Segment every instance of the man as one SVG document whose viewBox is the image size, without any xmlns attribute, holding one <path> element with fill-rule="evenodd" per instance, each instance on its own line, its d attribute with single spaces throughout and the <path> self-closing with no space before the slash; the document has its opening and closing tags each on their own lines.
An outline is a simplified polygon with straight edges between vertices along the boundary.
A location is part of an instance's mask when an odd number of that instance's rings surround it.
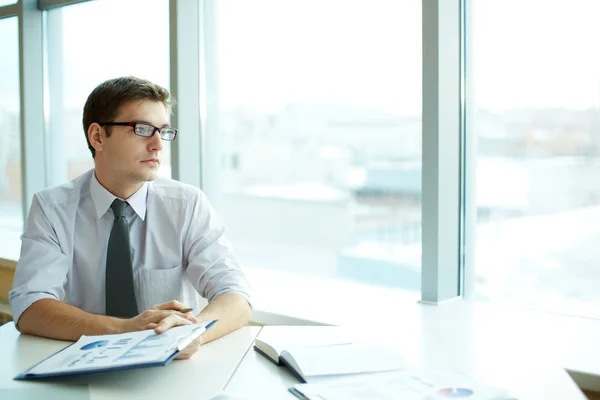
<svg viewBox="0 0 600 400">
<path fill-rule="evenodd" d="M 216 339 L 244 325 L 250 318 L 249 285 L 234 257 L 231 246 L 224 234 L 224 228 L 205 196 L 199 189 L 169 179 L 157 178 L 164 140 L 175 140 L 178 131 L 168 125 L 172 98 L 167 90 L 148 81 L 132 77 L 107 80 L 92 91 L 84 107 L 83 124 L 88 146 L 95 161 L 95 168 L 66 184 L 45 189 L 34 195 L 22 242 L 21 253 L 9 298 L 17 329 L 24 333 L 65 340 L 76 340 L 82 335 L 110 334 L 148 329 L 161 333 L 174 326 L 215 319 L 220 320 L 178 358 L 187 358 L 194 354 L 200 344 Z M 210 302 L 203 310 L 199 310 L 198 293 Z M 177 311 L 192 307 L 194 314 Z"/>
</svg>

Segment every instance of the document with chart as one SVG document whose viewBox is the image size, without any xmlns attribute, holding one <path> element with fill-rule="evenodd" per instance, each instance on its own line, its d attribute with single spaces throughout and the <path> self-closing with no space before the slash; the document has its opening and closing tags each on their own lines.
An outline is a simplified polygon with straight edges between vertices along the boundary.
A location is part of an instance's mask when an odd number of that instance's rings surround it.
<svg viewBox="0 0 600 400">
<path fill-rule="evenodd" d="M 443 400 L 454 399 L 477 400 L 504 400 L 515 399 L 505 390 L 490 386 L 457 372 L 448 370 L 419 370 L 411 368 L 405 370 L 382 373 L 355 375 L 345 379 L 333 379 L 328 382 L 303 384 L 296 384 L 288 390 L 302 400 L 365 400 L 390 400 L 394 399 L 411 400 Z"/>
<path fill-rule="evenodd" d="M 124 369 L 166 365 L 181 351 L 199 337 L 217 321 L 212 320 L 200 323 L 175 327 L 161 334 L 157 334 L 152 330 L 147 330 L 122 334 L 94 336 L 82 336 L 78 341 L 49 357 L 16 377 L 16 380 L 42 378 L 57 376 L 107 371 Z"/>
</svg>

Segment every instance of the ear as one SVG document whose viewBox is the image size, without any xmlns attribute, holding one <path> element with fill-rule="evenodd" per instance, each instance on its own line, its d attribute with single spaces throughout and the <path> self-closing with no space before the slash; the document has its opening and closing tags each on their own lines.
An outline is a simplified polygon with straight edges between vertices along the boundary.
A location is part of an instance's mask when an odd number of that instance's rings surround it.
<svg viewBox="0 0 600 400">
<path fill-rule="evenodd" d="M 106 132 L 103 127 L 102 127 L 97 123 L 93 123 L 89 126 L 87 134 L 90 143 L 97 153 L 103 151 L 104 146 L 106 138 Z"/>
</svg>

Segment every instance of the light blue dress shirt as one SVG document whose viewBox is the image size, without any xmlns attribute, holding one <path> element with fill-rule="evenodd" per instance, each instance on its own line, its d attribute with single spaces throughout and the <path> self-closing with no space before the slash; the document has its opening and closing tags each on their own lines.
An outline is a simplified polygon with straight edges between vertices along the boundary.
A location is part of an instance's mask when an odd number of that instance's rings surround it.
<svg viewBox="0 0 600 400">
<path fill-rule="evenodd" d="M 210 301 L 216 296 L 229 292 L 239 293 L 250 302 L 249 285 L 234 256 L 231 244 L 224 235 L 224 227 L 203 192 L 197 188 L 170 179 L 160 178 L 145 184 L 127 200 L 127 217 L 129 222 L 132 261 L 136 296 L 139 312 L 144 311 L 154 305 L 175 299 L 193 308 L 196 314 L 200 311 L 198 294 Z M 37 300 L 48 298 L 64 301 L 85 311 L 105 315 L 105 267 L 108 241 L 114 218 L 110 205 L 116 197 L 99 184 L 92 169 L 67 184 L 45 189 L 34 195 L 25 230 L 21 238 L 22 246 L 9 299 L 15 323 L 26 309 Z"/>
</svg>

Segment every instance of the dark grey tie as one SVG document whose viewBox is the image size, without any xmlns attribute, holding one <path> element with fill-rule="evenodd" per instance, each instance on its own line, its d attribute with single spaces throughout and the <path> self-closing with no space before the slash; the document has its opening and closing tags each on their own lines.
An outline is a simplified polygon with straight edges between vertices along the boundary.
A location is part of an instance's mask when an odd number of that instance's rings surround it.
<svg viewBox="0 0 600 400">
<path fill-rule="evenodd" d="M 126 202 L 116 198 L 111 205 L 115 218 L 113 227 L 110 234 L 108 245 L 106 267 L 106 315 L 115 317 L 130 318 L 136 316 L 138 312 L 135 295 L 130 247 L 129 230 L 129 224 L 126 217 Z"/>
</svg>

